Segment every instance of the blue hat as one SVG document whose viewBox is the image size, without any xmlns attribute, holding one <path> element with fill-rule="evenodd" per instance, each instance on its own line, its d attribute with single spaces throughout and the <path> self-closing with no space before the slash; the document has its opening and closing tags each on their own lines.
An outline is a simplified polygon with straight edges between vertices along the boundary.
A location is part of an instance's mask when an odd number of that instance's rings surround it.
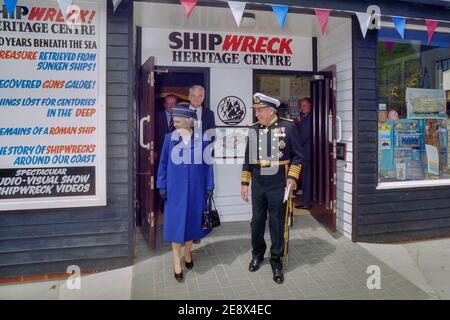
<svg viewBox="0 0 450 320">
<path fill-rule="evenodd" d="M 173 107 L 172 112 L 172 116 L 175 116 L 188 118 L 192 118 L 196 120 L 197 120 L 197 116 L 196 111 L 188 108 L 184 106 L 176 105 L 178 106 Z"/>
</svg>

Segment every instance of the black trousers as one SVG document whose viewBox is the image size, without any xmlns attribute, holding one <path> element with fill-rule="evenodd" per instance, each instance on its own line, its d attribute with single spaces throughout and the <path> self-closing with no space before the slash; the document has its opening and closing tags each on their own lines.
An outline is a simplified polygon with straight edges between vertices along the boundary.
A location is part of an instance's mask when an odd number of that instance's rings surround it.
<svg viewBox="0 0 450 320">
<path fill-rule="evenodd" d="M 311 207 L 312 191 L 312 162 L 310 161 L 304 161 L 302 167 L 302 191 L 303 205 L 307 207 Z"/>
<path fill-rule="evenodd" d="M 253 258 L 263 259 L 266 249 L 266 244 L 264 237 L 267 215 L 269 216 L 269 228 L 271 241 L 270 254 L 271 252 L 270 262 L 273 267 L 281 268 L 281 259 L 284 253 L 284 236 L 286 203 L 283 203 L 286 182 L 284 172 L 280 178 L 280 175 L 269 177 L 256 177 L 252 176 L 252 209 L 251 232 L 252 252 Z"/>
</svg>

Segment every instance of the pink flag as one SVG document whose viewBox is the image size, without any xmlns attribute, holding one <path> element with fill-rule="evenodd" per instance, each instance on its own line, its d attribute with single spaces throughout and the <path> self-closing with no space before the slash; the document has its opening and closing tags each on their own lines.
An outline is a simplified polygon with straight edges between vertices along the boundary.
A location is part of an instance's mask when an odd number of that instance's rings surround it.
<svg viewBox="0 0 450 320">
<path fill-rule="evenodd" d="M 391 55 L 393 51 L 393 42 L 391 41 L 384 41 L 385 46 L 388 54 Z"/>
<path fill-rule="evenodd" d="M 331 12 L 331 10 L 329 9 L 315 9 L 315 13 L 320 25 L 321 31 L 323 36 L 326 32 L 328 27 L 329 16 Z"/>
<path fill-rule="evenodd" d="M 436 29 L 438 23 L 439 22 L 435 20 L 425 19 L 425 24 L 427 25 L 428 33 L 428 44 L 430 44 L 432 37 Z"/>
<path fill-rule="evenodd" d="M 180 2 L 183 6 L 185 9 L 185 13 L 188 18 L 192 15 L 193 10 L 197 4 L 198 1 L 196 0 L 180 0 Z"/>
</svg>

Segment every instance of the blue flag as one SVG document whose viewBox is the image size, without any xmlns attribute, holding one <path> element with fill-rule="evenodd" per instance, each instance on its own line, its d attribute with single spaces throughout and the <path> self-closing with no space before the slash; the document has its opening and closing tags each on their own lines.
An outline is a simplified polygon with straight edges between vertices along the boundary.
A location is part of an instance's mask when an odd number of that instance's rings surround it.
<svg viewBox="0 0 450 320">
<path fill-rule="evenodd" d="M 404 34 L 406 22 L 406 19 L 401 17 L 392 17 L 392 20 L 394 24 L 396 29 L 400 35 L 403 40 L 404 38 Z"/>
<path fill-rule="evenodd" d="M 275 13 L 278 20 L 281 28 L 284 28 L 285 21 L 288 13 L 288 6 L 277 6 L 273 5 L 272 8 L 274 13 Z"/>
<path fill-rule="evenodd" d="M 17 0 L 4 0 L 4 2 L 6 6 L 7 10 L 9 14 L 9 16 L 13 16 L 15 7 L 16 7 Z"/>
</svg>

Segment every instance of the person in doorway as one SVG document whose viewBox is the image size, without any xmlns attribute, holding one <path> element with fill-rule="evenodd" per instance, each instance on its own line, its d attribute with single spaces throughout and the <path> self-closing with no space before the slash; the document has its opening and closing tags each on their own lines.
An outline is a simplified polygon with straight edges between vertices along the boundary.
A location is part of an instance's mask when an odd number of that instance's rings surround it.
<svg viewBox="0 0 450 320">
<path fill-rule="evenodd" d="M 190 103 L 189 108 L 195 111 L 197 116 L 198 122 L 198 130 L 205 136 L 205 140 L 212 142 L 214 142 L 215 134 L 214 130 L 216 126 L 215 121 L 214 113 L 209 109 L 202 106 L 205 98 L 205 89 L 200 85 L 192 85 L 189 90 L 189 99 Z M 200 243 L 200 239 L 195 239 L 193 242 L 197 244 Z"/>
<path fill-rule="evenodd" d="M 202 134 L 206 133 L 206 137 L 210 140 L 214 138 L 214 133 L 210 130 L 216 128 L 214 113 L 210 109 L 202 107 L 205 97 L 205 90 L 202 86 L 198 85 L 193 85 L 195 86 L 190 87 L 189 92 L 190 109 L 196 111 L 198 122 L 197 120 L 198 125 L 201 129 Z"/>
<path fill-rule="evenodd" d="M 300 113 L 300 120 L 297 126 L 299 133 L 300 142 L 302 147 L 303 152 L 302 173 L 302 182 L 301 186 L 303 203 L 295 206 L 297 208 L 305 209 L 310 211 L 312 204 L 311 205 L 312 195 L 312 183 L 311 179 L 312 171 L 312 123 L 311 106 L 311 102 L 310 98 L 306 97 L 299 101 Z"/>
<path fill-rule="evenodd" d="M 165 136 L 168 132 L 172 132 L 174 129 L 172 115 L 172 111 L 173 107 L 177 105 L 178 99 L 176 95 L 172 94 L 168 94 L 164 99 L 164 110 L 159 111 L 156 116 L 156 145 L 157 155 L 160 156 Z"/>
<path fill-rule="evenodd" d="M 193 259 L 191 251 L 193 240 L 205 237 L 209 232 L 201 229 L 201 218 L 207 202 L 213 196 L 214 182 L 212 155 L 206 158 L 208 152 L 204 152 L 208 144 L 200 135 L 195 135 L 193 130 L 195 123 L 196 113 L 188 108 L 175 106 L 172 111 L 175 132 L 166 134 L 161 154 L 157 179 L 157 186 L 159 193 L 165 204 L 163 235 L 164 239 L 172 243 L 172 247 L 174 263 L 174 277 L 179 281 L 183 280 L 183 273 L 181 265 L 181 248 L 184 243 L 184 249 L 185 266 L 189 269 L 193 269 Z"/>
<path fill-rule="evenodd" d="M 249 202 L 249 185 L 251 181 L 252 201 L 251 235 L 252 249 L 252 259 L 249 265 L 249 272 L 256 272 L 264 258 L 266 247 L 264 237 L 267 215 L 268 213 L 271 244 L 270 251 L 271 255 L 270 260 L 274 281 L 280 285 L 284 280 L 282 261 L 285 251 L 286 240 L 285 235 L 286 221 L 285 217 L 287 204 L 284 200 L 286 190 L 295 191 L 301 170 L 302 152 L 297 130 L 292 120 L 283 119 L 278 117 L 276 112 L 280 104 L 279 100 L 256 92 L 253 105 L 258 122 L 249 129 L 249 136 L 246 147 L 244 164 L 241 175 L 241 196 L 244 201 Z"/>
</svg>

